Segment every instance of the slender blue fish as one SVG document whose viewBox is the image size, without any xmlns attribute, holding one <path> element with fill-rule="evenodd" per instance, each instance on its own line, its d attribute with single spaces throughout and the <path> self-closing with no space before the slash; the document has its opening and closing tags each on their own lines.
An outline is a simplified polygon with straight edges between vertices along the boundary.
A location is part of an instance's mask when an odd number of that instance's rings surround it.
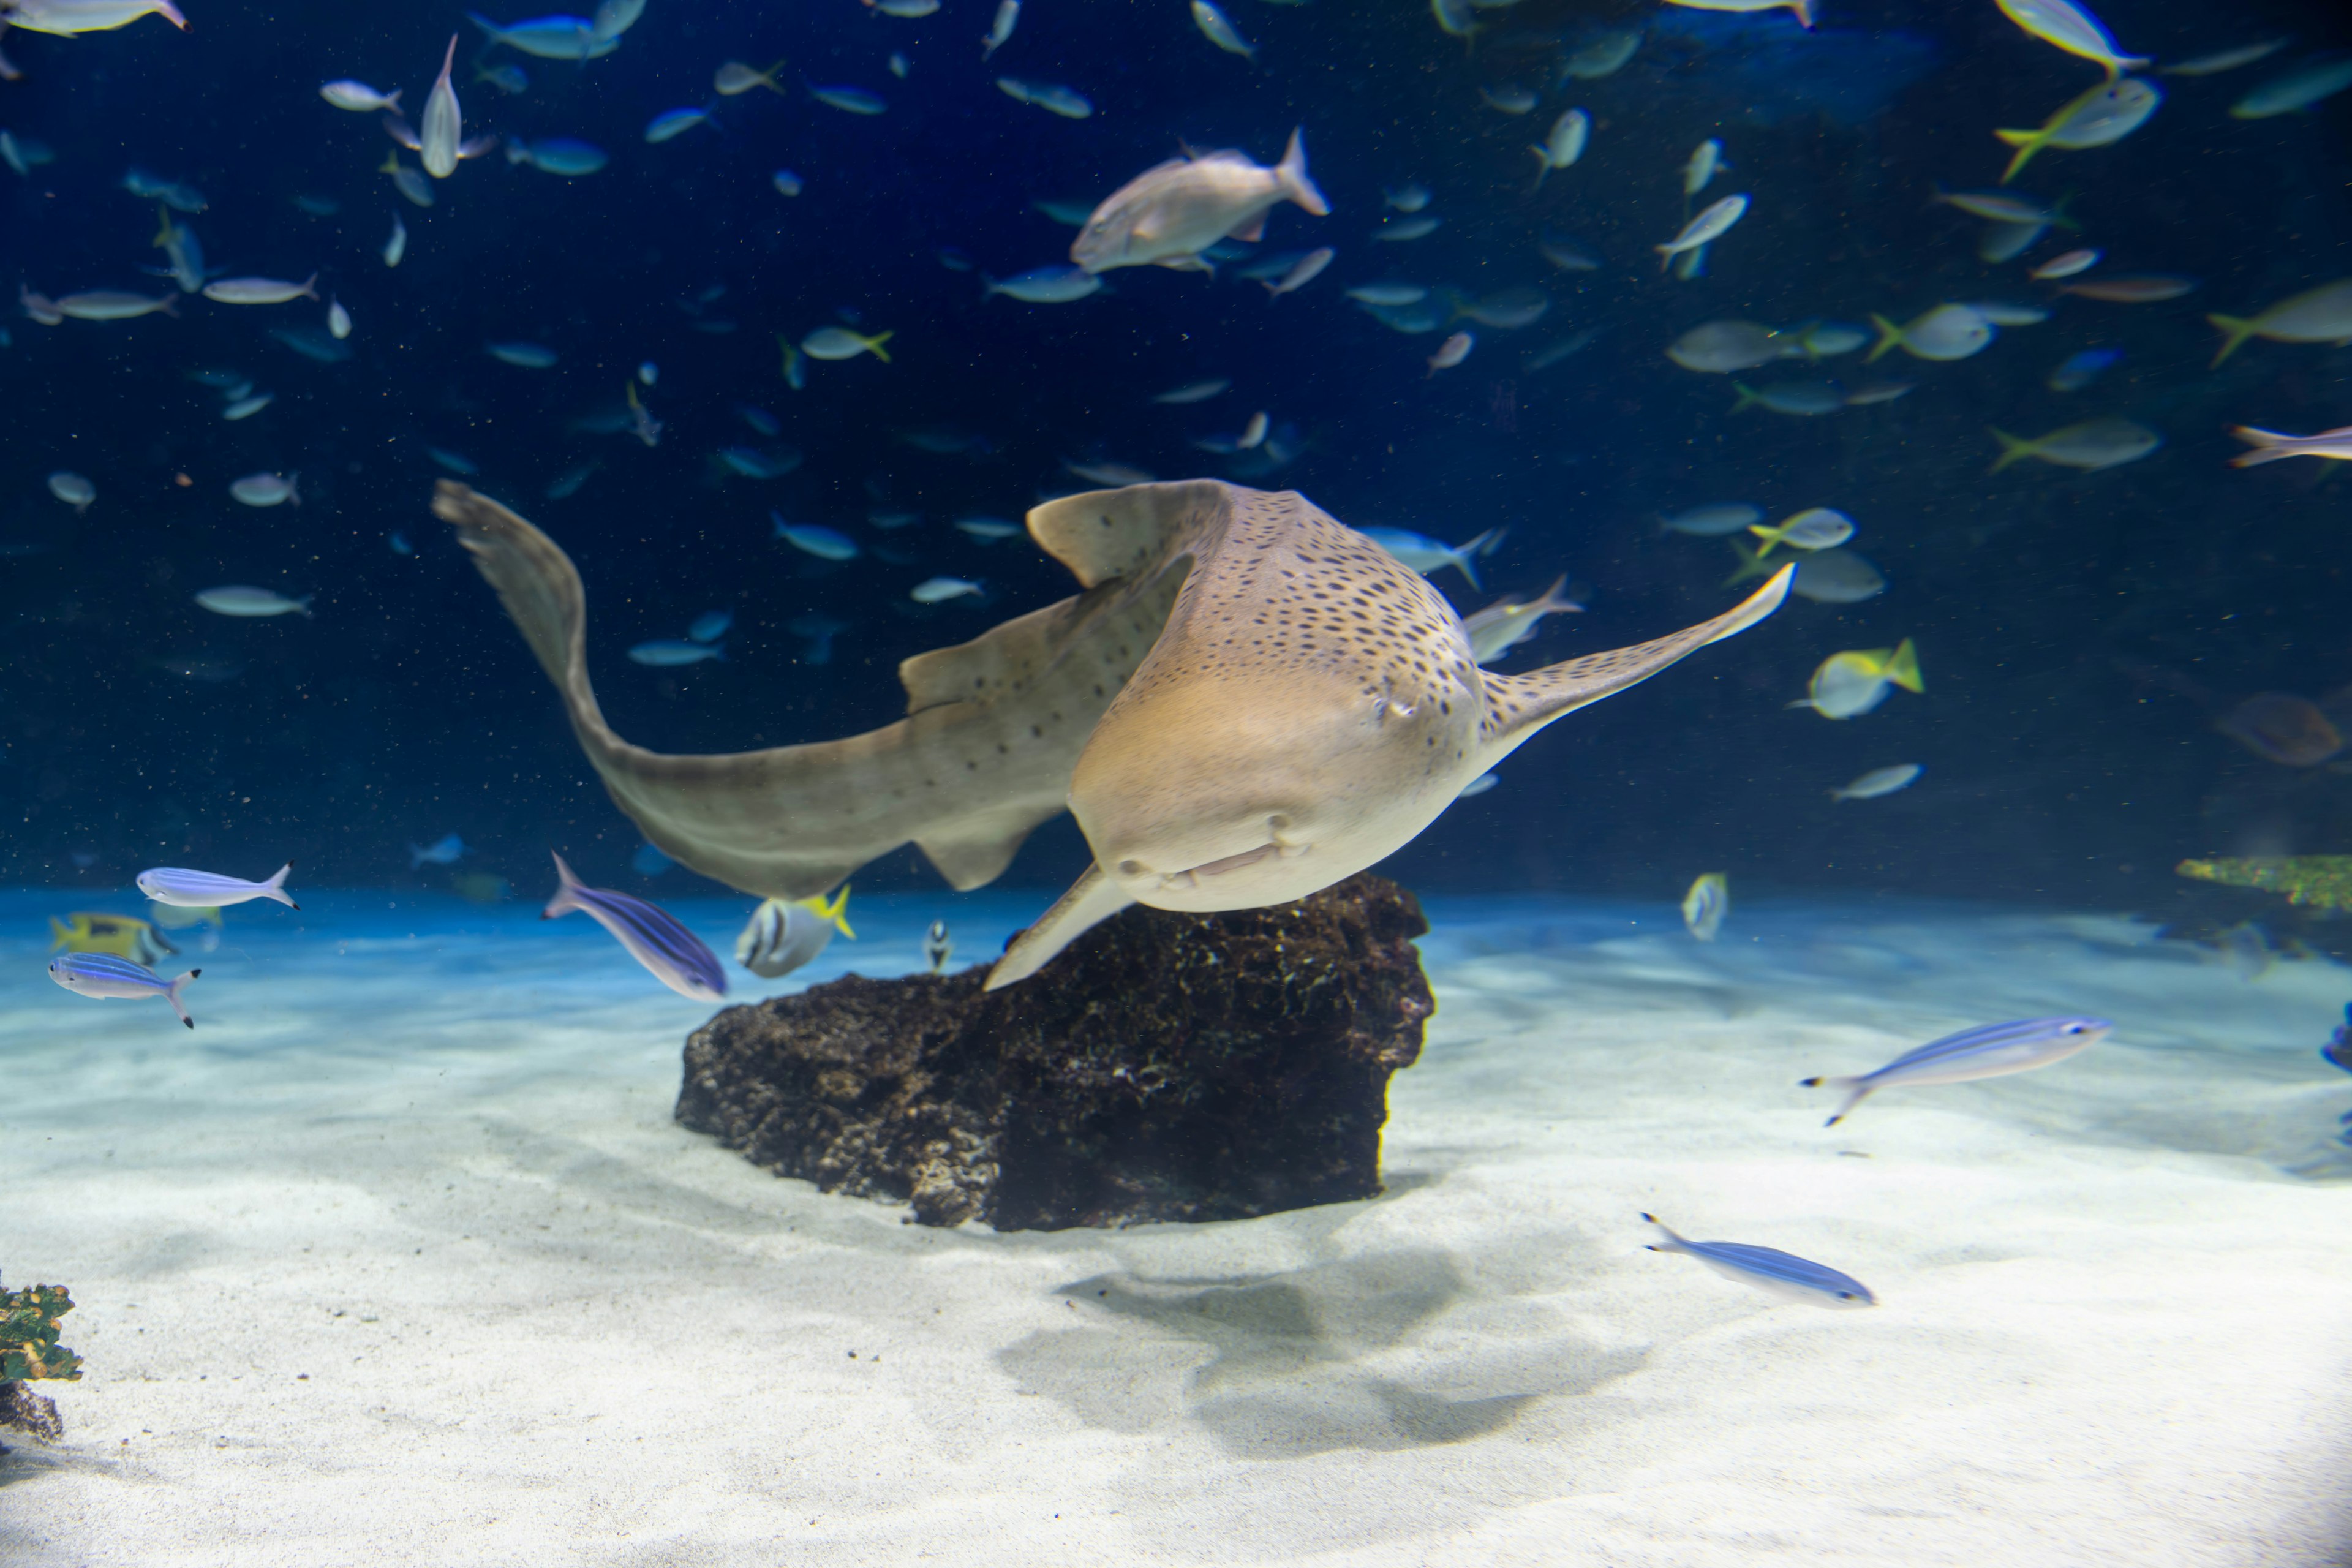
<svg viewBox="0 0 2352 1568">
<path fill-rule="evenodd" d="M 1875 1297 L 1859 1281 L 1837 1270 L 1770 1247 L 1725 1242 L 1693 1242 L 1683 1237 L 1645 1212 L 1641 1217 L 1656 1227 L 1665 1239 L 1649 1246 L 1648 1250 L 1690 1255 L 1725 1277 L 1791 1302 L 1832 1309 L 1848 1309 L 1876 1305 Z"/>
<path fill-rule="evenodd" d="M 1812 1078 L 1801 1081 L 1802 1087 L 1827 1087 L 1847 1092 L 1848 1099 L 1823 1125 L 1834 1126 L 1873 1091 L 1890 1087 L 1960 1082 L 2035 1069 L 2071 1057 L 2103 1039 L 2114 1026 L 2110 1021 L 2093 1017 L 2064 1016 L 2016 1021 L 1961 1031 L 1928 1043 L 1867 1075 Z"/>
<path fill-rule="evenodd" d="M 724 971 L 713 952 L 669 914 L 649 902 L 615 891 L 591 888 L 582 883 L 560 856 L 553 857 L 562 885 L 542 911 L 542 919 L 555 918 L 576 910 L 584 912 L 606 929 L 637 962 L 669 988 L 690 1000 L 709 1001 L 725 997 L 728 988 Z"/>
<path fill-rule="evenodd" d="M 155 868 L 141 872 L 135 881 L 141 891 L 156 903 L 190 908 L 219 908 L 267 898 L 298 910 L 299 906 L 285 892 L 283 885 L 291 869 L 290 862 L 265 881 L 254 882 L 188 868 Z"/>
<path fill-rule="evenodd" d="M 194 969 L 167 983 L 148 967 L 107 953 L 73 952 L 59 955 L 48 963 L 48 973 L 56 984 L 77 994 L 97 998 L 134 999 L 158 995 L 169 1004 L 184 1026 L 193 1029 L 194 1023 L 180 997 L 181 990 L 202 973 Z"/>
</svg>

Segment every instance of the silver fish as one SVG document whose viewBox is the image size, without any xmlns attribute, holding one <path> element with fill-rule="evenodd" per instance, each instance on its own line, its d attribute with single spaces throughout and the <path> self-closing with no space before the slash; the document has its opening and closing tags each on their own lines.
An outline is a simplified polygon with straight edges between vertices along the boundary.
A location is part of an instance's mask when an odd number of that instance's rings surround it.
<svg viewBox="0 0 2352 1568">
<path fill-rule="evenodd" d="M 1253 242 L 1262 237 L 1268 210 L 1286 200 L 1318 216 L 1329 214 L 1328 204 L 1309 178 L 1301 132 L 1294 129 L 1282 160 L 1273 168 L 1259 166 L 1239 151 L 1226 150 L 1164 163 L 1134 178 L 1095 208 L 1071 248 L 1071 259 L 1092 273 L 1137 265 L 1162 265 L 1184 271 L 1206 268 L 1199 254 L 1224 237 Z"/>
<path fill-rule="evenodd" d="M 1648 1250 L 1692 1256 L 1720 1275 L 1788 1301 L 1832 1309 L 1851 1309 L 1877 1305 L 1874 1294 L 1859 1281 L 1837 1270 L 1774 1248 L 1727 1242 L 1692 1242 L 1681 1237 L 1653 1215 L 1643 1212 L 1642 1218 L 1657 1228 L 1664 1239 L 1649 1245 Z"/>
<path fill-rule="evenodd" d="M 953 947 L 947 924 L 943 920 L 936 920 L 930 923 L 926 935 L 924 952 L 933 974 L 940 973 L 952 952 Z M 1012 4 L 1013 0 L 1006 0 L 1006 4 Z"/>
<path fill-rule="evenodd" d="M 1535 634 L 1546 615 L 1563 612 L 1582 612 L 1586 606 L 1564 595 L 1569 578 L 1563 574 L 1538 597 L 1532 600 L 1505 599 L 1465 617 L 1462 627 L 1468 636 L 1476 664 L 1487 665 Z"/>
<path fill-rule="evenodd" d="M 89 952 L 68 952 L 51 960 L 47 968 L 53 981 L 65 989 L 94 998 L 130 999 L 160 996 L 168 1003 L 185 1026 L 194 1028 L 194 1022 L 181 1000 L 181 990 L 202 973 L 194 969 L 167 983 L 147 967 L 110 954 Z"/>
<path fill-rule="evenodd" d="M 427 100 L 418 152 L 426 173 L 436 178 L 447 178 L 455 172 L 459 157 L 459 144 L 462 139 L 462 116 L 450 78 L 457 37 L 453 33 L 445 54 L 445 62 Z"/>
<path fill-rule="evenodd" d="M 1869 1074 L 1846 1077 L 1817 1077 L 1800 1081 L 1802 1087 L 1826 1087 L 1843 1091 L 1849 1096 L 1824 1125 L 1833 1127 L 1870 1094 L 1883 1088 L 1962 1082 L 2035 1069 L 2063 1060 L 2104 1039 L 2115 1026 L 2110 1021 L 2089 1016 L 2059 1016 L 1981 1026 L 1952 1034 L 1920 1047 Z"/>
<path fill-rule="evenodd" d="M 1906 789 L 1925 772 L 1919 763 L 1905 763 L 1873 770 L 1861 775 L 1847 784 L 1830 791 L 1830 797 L 1834 801 L 1875 799 Z"/>
<path fill-rule="evenodd" d="M 1021 9 L 1021 0 L 1001 0 L 994 14 L 991 31 L 983 37 L 983 62 L 987 59 L 1012 37 L 1017 24 Z"/>
<path fill-rule="evenodd" d="M 1749 195 L 1738 193 L 1716 202 L 1694 217 L 1673 240 L 1654 247 L 1661 256 L 1661 271 L 1665 270 L 1678 255 L 1707 245 L 1718 238 L 1741 219 L 1749 205 Z"/>
<path fill-rule="evenodd" d="M 220 908 L 262 899 L 275 900 L 293 909 L 300 908 L 283 888 L 291 868 L 290 862 L 265 881 L 256 882 L 184 868 L 156 868 L 142 871 L 136 877 L 136 885 L 144 895 L 156 903 L 188 908 Z"/>
</svg>

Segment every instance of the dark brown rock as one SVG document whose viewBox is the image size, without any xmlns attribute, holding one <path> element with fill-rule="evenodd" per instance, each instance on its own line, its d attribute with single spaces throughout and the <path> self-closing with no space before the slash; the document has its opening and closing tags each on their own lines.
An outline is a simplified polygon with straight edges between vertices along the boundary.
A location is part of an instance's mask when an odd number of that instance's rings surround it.
<svg viewBox="0 0 2352 1568">
<path fill-rule="evenodd" d="M 780 1174 L 808 1179 L 825 1191 L 909 1202 L 919 1222 L 946 1226 L 978 1217 L 1001 1230 L 1237 1218 L 1377 1194 L 1387 1079 L 1416 1058 L 1433 1003 L 1412 941 L 1428 929 L 1416 900 L 1397 885 L 1365 874 L 1293 905 L 1204 916 L 1132 907 L 1086 934 L 1038 975 L 995 994 L 982 991 L 986 969 L 880 981 L 852 975 L 788 996 L 724 1010 L 688 1039 L 677 1118 Z"/>
<path fill-rule="evenodd" d="M 53 1443 L 62 1438 L 62 1424 L 52 1400 L 30 1391 L 22 1380 L 0 1380 L 0 1429 L 11 1429 L 24 1432 L 41 1441 Z M 0 1454 L 7 1451 L 5 1445 L 0 1445 Z"/>
</svg>

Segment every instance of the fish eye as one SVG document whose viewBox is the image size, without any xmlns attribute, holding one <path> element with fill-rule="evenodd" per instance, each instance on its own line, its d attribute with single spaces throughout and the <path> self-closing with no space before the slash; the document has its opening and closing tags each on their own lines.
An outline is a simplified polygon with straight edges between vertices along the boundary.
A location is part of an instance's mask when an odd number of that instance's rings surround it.
<svg viewBox="0 0 2352 1568">
<path fill-rule="evenodd" d="M 1840 1291 L 1837 1295 L 1837 1299 L 1843 1300 L 1852 1300 L 1856 1299 L 1854 1292 Z"/>
</svg>

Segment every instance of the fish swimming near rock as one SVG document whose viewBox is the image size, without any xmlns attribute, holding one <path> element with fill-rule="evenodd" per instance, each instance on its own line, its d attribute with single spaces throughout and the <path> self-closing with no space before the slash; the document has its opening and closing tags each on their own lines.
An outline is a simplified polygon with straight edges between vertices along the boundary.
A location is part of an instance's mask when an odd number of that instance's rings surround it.
<svg viewBox="0 0 2352 1568">
<path fill-rule="evenodd" d="M 930 923 L 925 937 L 924 951 L 932 973 L 941 973 L 954 949 L 947 923 L 942 920 L 936 920 Z"/>
<path fill-rule="evenodd" d="M 289 862 L 266 880 L 257 882 L 185 868 L 154 868 L 141 872 L 135 879 L 138 889 L 155 903 L 202 909 L 217 909 L 259 900 L 270 900 L 299 910 L 299 906 L 283 887 L 292 868 Z"/>
<path fill-rule="evenodd" d="M 778 978 L 815 960 L 826 948 L 835 931 L 856 941 L 856 933 L 845 917 L 850 889 L 845 885 L 831 901 L 822 897 L 795 900 L 770 898 L 756 909 L 736 942 L 736 959 L 747 970 L 767 978 Z"/>
<path fill-rule="evenodd" d="M 1770 615 L 1787 595 L 1789 568 L 1727 611 L 1669 637 L 1510 677 L 1480 671 L 1452 606 L 1415 572 L 1300 497 L 1197 479 L 1064 496 L 1028 513 L 1031 537 L 1076 575 L 1085 592 L 900 665 L 910 713 L 897 724 L 845 739 L 723 756 L 662 756 L 628 744 L 602 718 L 585 668 L 584 591 L 568 557 L 532 525 L 463 485 L 440 480 L 435 500 L 556 685 L 583 751 L 647 839 L 698 872 L 762 895 L 802 899 L 835 886 L 866 862 L 911 840 L 957 889 L 979 887 L 1001 874 L 1032 828 L 1069 808 L 1095 852 L 1095 865 L 1010 948 L 989 982 L 998 987 L 1032 974 L 1083 931 L 1131 903 L 1200 912 L 1289 902 L 1351 875 L 1412 840 L 1472 781 L 1559 717 L 1622 690 Z"/>
<path fill-rule="evenodd" d="M 1825 1087 L 1846 1092 L 1847 1098 L 1823 1126 L 1836 1126 L 1869 1094 L 1889 1087 L 1956 1083 L 2031 1070 L 2067 1058 L 2105 1038 L 2114 1026 L 2107 1019 L 2066 1016 L 2029 1019 L 1963 1030 L 1923 1045 L 1869 1074 L 1848 1077 L 1817 1077 L 1801 1080 L 1801 1087 Z"/>
<path fill-rule="evenodd" d="M 77 912 L 61 921 L 51 916 L 49 923 L 53 940 L 50 950 L 79 953 L 106 953 L 150 967 L 179 951 L 146 921 L 115 915 Z"/>
<path fill-rule="evenodd" d="M 1308 176 L 1301 132 L 1294 129 L 1281 162 L 1270 168 L 1257 165 L 1244 153 L 1228 149 L 1165 162 L 1135 177 L 1099 205 L 1089 216 L 1070 250 L 1071 260 L 1091 273 L 1129 266 L 1157 265 L 1182 270 L 1206 270 L 1201 253 L 1223 237 L 1255 243 L 1263 237 L 1266 214 L 1286 200 L 1318 216 L 1328 216 L 1330 206 Z"/>
<path fill-rule="evenodd" d="M 202 970 L 191 970 L 168 982 L 144 965 L 111 954 L 93 952 L 68 952 L 51 960 L 47 968 L 55 984 L 77 994 L 102 999 L 140 999 L 157 995 L 168 1003 L 185 1027 L 193 1029 L 194 1024 L 182 1000 L 181 992 L 188 983 L 199 977 Z"/>
<path fill-rule="evenodd" d="M 722 1000 L 729 990 L 724 970 L 710 949 L 666 911 L 646 901 L 613 890 L 591 888 L 581 882 L 560 855 L 552 857 L 560 877 L 560 888 L 542 910 L 541 919 L 554 919 L 573 911 L 584 912 L 611 933 L 634 958 L 667 987 L 693 1001 Z"/>
<path fill-rule="evenodd" d="M 1647 1250 L 1692 1256 L 1722 1276 L 1788 1301 L 1832 1309 L 1853 1309 L 1877 1305 L 1874 1295 L 1858 1280 L 1833 1268 L 1769 1247 L 1727 1242 L 1692 1242 L 1681 1237 L 1651 1214 L 1643 1213 L 1641 1218 L 1657 1228 L 1664 1239 L 1648 1245 Z"/>
</svg>

